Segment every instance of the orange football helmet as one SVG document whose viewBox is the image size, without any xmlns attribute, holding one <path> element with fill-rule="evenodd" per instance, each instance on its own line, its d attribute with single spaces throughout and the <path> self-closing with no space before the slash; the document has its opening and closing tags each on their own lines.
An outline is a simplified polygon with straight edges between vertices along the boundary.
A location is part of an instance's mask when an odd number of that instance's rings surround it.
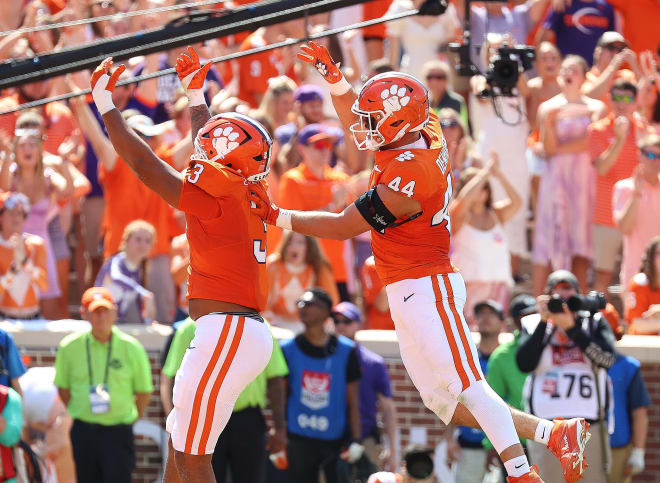
<svg viewBox="0 0 660 483">
<path fill-rule="evenodd" d="M 405 134 L 423 129 L 429 121 L 429 102 L 427 89 L 421 82 L 411 75 L 397 72 L 387 72 L 375 76 L 365 83 L 351 109 L 358 117 L 359 121 L 349 127 L 359 150 L 376 150 L 380 147 L 396 141 Z"/>
<path fill-rule="evenodd" d="M 195 140 L 194 152 L 191 158 L 192 160 L 215 161 L 237 172 L 248 181 L 256 182 L 264 179 L 269 174 L 272 143 L 272 139 L 265 127 L 259 122 L 244 115 L 232 112 L 219 114 L 210 118 L 199 131 Z"/>
</svg>

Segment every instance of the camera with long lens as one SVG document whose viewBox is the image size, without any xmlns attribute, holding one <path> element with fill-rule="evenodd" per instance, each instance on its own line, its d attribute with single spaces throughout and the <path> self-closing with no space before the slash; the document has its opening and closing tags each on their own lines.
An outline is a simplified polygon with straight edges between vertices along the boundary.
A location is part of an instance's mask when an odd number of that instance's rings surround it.
<svg viewBox="0 0 660 483">
<path fill-rule="evenodd" d="M 517 83 L 520 73 L 531 69 L 535 58 L 535 51 L 533 47 L 523 45 L 511 46 L 504 45 L 498 49 L 496 58 L 492 60 L 485 75 L 489 86 L 482 94 L 482 96 L 505 96 L 514 97 L 513 90 Z M 456 65 L 457 72 L 460 76 L 469 77 L 482 74 L 471 59 L 471 50 L 472 36 L 469 18 L 471 14 L 470 5 L 472 0 L 465 0 L 465 9 L 464 16 L 466 20 L 462 43 L 449 43 L 449 50 L 458 54 L 458 61 Z M 501 0 L 481 0 L 488 2 L 495 2 Z"/>
<path fill-rule="evenodd" d="M 565 303 L 571 312 L 586 311 L 594 314 L 606 307 L 606 300 L 604 294 L 600 292 L 592 291 L 585 295 L 574 295 L 565 300 L 563 298 L 556 294 L 552 296 L 547 305 L 550 313 L 563 313 L 563 304 Z"/>
<path fill-rule="evenodd" d="M 534 48 L 525 46 L 503 46 L 497 49 L 497 55 L 493 58 L 485 75 L 490 88 L 481 95 L 500 95 L 509 97 L 514 96 L 513 90 L 516 86 L 521 72 L 532 68 L 535 57 L 535 52 Z"/>
</svg>

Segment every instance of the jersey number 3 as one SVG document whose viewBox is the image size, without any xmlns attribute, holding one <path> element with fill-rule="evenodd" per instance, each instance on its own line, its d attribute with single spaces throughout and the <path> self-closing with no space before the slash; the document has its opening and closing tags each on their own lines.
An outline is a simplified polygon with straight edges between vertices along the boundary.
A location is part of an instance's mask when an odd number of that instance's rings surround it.
<svg viewBox="0 0 660 483">
<path fill-rule="evenodd" d="M 196 184 L 199 179 L 199 178 L 203 171 L 205 166 L 202 164 L 198 163 L 197 162 L 189 173 L 187 177 L 188 182 L 192 184 Z"/>
<path fill-rule="evenodd" d="M 443 208 L 439 211 L 432 217 L 431 226 L 439 225 L 446 221 L 445 227 L 451 234 L 451 224 L 450 217 L 448 213 L 449 202 L 450 202 L 453 192 L 451 173 L 448 173 L 446 179 L 447 183 L 447 187 L 445 192 Z"/>
<path fill-rule="evenodd" d="M 256 260 L 259 264 L 265 264 L 267 259 L 266 240 L 264 239 L 253 239 L 253 253 Z M 264 233 L 267 233 L 267 227 L 266 223 L 262 221 L 264 230 Z"/>
</svg>

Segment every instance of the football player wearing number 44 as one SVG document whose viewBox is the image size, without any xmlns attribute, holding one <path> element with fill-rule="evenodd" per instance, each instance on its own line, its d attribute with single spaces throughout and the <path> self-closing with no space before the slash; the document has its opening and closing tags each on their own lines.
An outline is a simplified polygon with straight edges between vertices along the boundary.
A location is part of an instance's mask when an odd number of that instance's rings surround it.
<svg viewBox="0 0 660 483">
<path fill-rule="evenodd" d="M 250 198 L 256 206 L 255 210 L 267 223 L 308 235 L 324 238 L 348 239 L 370 229 L 377 271 L 385 285 L 392 317 L 395 324 L 402 359 L 426 406 L 445 422 L 479 428 L 485 432 L 503 460 L 511 482 L 542 482 L 526 458 L 518 436 L 541 442 L 561 460 L 565 480 L 571 482 L 579 480 L 585 472 L 584 447 L 589 437 L 587 421 L 580 419 L 556 421 L 543 420 L 509 408 L 487 384 L 480 368 L 475 347 L 463 315 L 465 283 L 449 261 L 451 223 L 447 210 L 452 193 L 452 172 L 445 141 L 436 116 L 430 113 L 427 89 L 416 79 L 406 74 L 391 72 L 378 75 L 369 80 L 357 96 L 324 47 L 311 42 L 303 47 L 297 57 L 312 64 L 330 85 L 333 103 L 341 122 L 352 132 L 358 148 L 374 151 L 375 163 L 368 191 L 341 213 L 283 211 L 270 202 L 264 188 L 256 184 Z"/>
<path fill-rule="evenodd" d="M 112 71 L 112 58 L 105 59 L 91 76 L 92 95 L 102 117 L 115 150 L 143 182 L 171 205 L 185 213 L 190 251 L 190 274 L 188 282 L 189 313 L 196 323 L 195 335 L 177 373 L 173 391 L 173 409 L 167 417 L 167 429 L 170 434 L 169 453 L 164 478 L 167 483 L 189 481 L 206 483 L 215 482 L 211 460 L 216 443 L 231 414 L 238 395 L 267 366 L 272 350 L 272 338 L 259 313 L 265 306 L 267 295 L 266 253 L 265 248 L 266 225 L 250 207 L 247 194 L 250 187 L 259 185 L 269 170 L 272 141 L 266 130 L 256 121 L 238 114 L 224 114 L 211 117 L 205 103 L 202 88 L 210 63 L 202 67 L 194 50 L 190 48 L 177 59 L 176 70 L 189 99 L 194 153 L 186 172 L 179 173 L 155 155 L 138 135 L 126 125 L 120 113 L 112 104 L 112 92 L 124 65 Z"/>
</svg>

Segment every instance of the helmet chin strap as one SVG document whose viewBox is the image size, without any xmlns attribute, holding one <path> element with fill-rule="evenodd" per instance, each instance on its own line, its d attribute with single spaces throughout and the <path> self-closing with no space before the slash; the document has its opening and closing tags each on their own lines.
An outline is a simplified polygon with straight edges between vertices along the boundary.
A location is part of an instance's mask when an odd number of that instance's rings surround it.
<svg viewBox="0 0 660 483">
<path fill-rule="evenodd" d="M 403 135 L 405 135 L 410 125 L 410 123 L 406 123 L 393 139 L 390 144 L 397 141 L 403 137 Z"/>
</svg>

